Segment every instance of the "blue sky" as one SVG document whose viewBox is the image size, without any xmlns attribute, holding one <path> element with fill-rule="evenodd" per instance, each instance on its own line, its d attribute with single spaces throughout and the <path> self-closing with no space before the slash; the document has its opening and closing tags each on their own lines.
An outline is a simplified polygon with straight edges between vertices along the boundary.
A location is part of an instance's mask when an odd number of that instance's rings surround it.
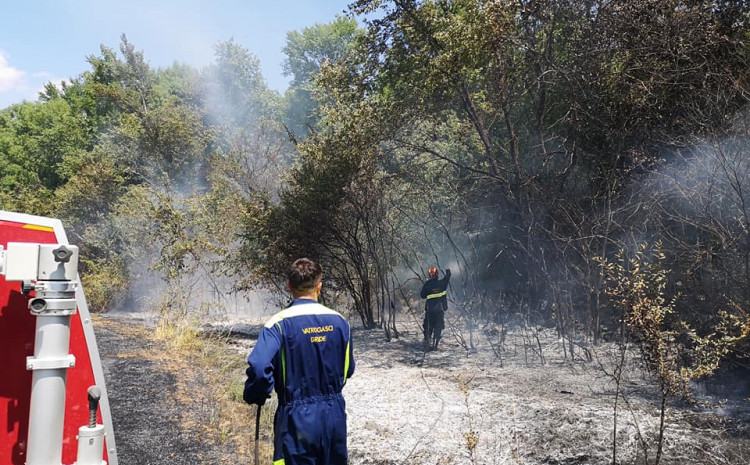
<svg viewBox="0 0 750 465">
<path fill-rule="evenodd" d="M 282 51 L 288 30 L 299 30 L 317 23 L 331 22 L 337 14 L 342 14 L 351 0 L 177 0 L 13 0 L 4 3 L 0 11 L 0 109 L 24 100 L 34 101 L 45 82 L 68 79 L 90 69 L 85 56 L 98 55 L 102 44 L 119 51 L 120 35 L 124 32 L 137 50 L 143 51 L 146 59 L 153 68 L 169 66 L 175 61 L 201 67 L 213 61 L 213 46 L 218 42 L 231 39 L 247 48 L 260 59 L 264 76 L 272 88 L 283 92 L 289 81 L 282 74 L 281 64 L 284 58 Z"/>
</svg>

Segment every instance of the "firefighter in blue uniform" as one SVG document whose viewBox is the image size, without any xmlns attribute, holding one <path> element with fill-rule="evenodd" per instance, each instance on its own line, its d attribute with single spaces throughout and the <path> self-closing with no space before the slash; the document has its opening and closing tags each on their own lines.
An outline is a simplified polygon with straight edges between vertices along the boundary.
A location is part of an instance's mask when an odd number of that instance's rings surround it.
<svg viewBox="0 0 750 465">
<path fill-rule="evenodd" d="M 294 262 L 288 270 L 288 287 L 294 299 L 289 307 L 273 316 L 262 328 L 257 343 L 248 358 L 247 378 L 243 396 L 246 403 L 262 405 L 274 389 L 277 393 L 278 405 L 274 419 L 274 465 L 344 465 L 348 463 L 346 416 L 342 388 L 355 369 L 349 323 L 342 315 L 318 303 L 322 285 L 322 267 L 311 260 L 303 258 Z"/>
<path fill-rule="evenodd" d="M 444 313 L 447 309 L 447 290 L 451 274 L 450 269 L 446 269 L 443 279 L 438 279 L 438 269 L 432 266 L 428 271 L 429 280 L 424 283 L 421 292 L 421 298 L 426 299 L 425 310 L 425 315 L 423 325 L 425 350 L 436 350 L 444 328 Z"/>
</svg>

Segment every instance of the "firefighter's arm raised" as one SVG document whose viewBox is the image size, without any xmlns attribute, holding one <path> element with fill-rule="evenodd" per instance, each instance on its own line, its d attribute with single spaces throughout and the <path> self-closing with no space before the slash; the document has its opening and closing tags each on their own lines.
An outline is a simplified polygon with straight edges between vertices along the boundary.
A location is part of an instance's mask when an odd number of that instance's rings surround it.
<svg viewBox="0 0 750 465">
<path fill-rule="evenodd" d="M 444 276 L 441 280 L 440 282 L 443 289 L 447 289 L 451 276 L 451 270 L 449 269 L 445 269 Z"/>
<path fill-rule="evenodd" d="M 248 362 L 249 366 L 246 370 L 247 377 L 243 394 L 243 399 L 250 404 L 257 404 L 262 405 L 270 395 L 274 387 L 274 360 L 278 360 L 278 356 L 282 342 L 281 334 L 275 325 L 269 328 L 267 327 L 262 328 L 257 343 L 248 358 Z"/>
</svg>

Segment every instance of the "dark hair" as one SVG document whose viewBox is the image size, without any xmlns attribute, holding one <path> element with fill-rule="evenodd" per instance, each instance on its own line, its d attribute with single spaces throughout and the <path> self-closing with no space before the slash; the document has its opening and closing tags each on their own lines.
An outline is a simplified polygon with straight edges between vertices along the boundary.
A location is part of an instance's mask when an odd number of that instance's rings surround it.
<svg viewBox="0 0 750 465">
<path fill-rule="evenodd" d="M 287 275 L 291 290 L 295 294 L 303 293 L 313 290 L 322 279 L 323 269 L 319 264 L 307 258 L 300 258 L 290 265 Z"/>
</svg>

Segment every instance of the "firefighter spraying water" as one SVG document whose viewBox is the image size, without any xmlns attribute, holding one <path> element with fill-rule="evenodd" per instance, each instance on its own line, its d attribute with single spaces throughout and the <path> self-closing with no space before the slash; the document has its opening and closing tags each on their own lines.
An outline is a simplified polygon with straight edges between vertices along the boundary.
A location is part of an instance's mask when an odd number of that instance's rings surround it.
<svg viewBox="0 0 750 465">
<path fill-rule="evenodd" d="M 425 351 L 437 350 L 444 326 L 444 314 L 447 309 L 447 291 L 451 275 L 451 270 L 446 268 L 443 279 L 438 279 L 439 273 L 437 267 L 431 267 L 428 272 L 429 279 L 424 284 L 421 291 L 421 298 L 426 299 L 425 308 L 425 313 L 423 325 Z"/>
</svg>

